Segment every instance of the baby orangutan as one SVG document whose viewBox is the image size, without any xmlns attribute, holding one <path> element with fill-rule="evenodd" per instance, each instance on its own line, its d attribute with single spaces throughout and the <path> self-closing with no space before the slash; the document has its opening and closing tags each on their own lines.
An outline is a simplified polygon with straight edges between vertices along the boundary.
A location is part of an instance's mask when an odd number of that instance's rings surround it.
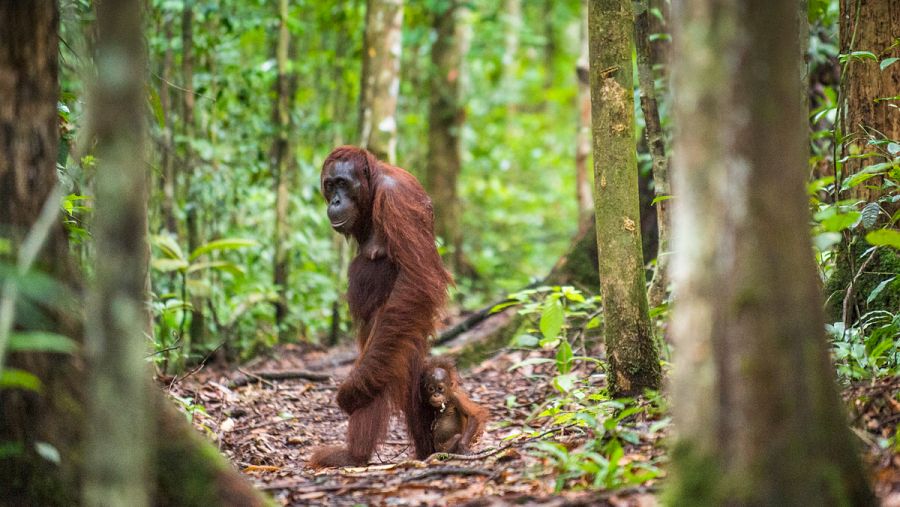
<svg viewBox="0 0 900 507">
<path fill-rule="evenodd" d="M 488 414 L 484 408 L 471 401 L 460 387 L 456 368 L 450 360 L 431 358 L 427 363 L 423 378 L 425 393 L 425 401 L 435 412 L 432 427 L 432 437 L 436 452 L 466 454 L 470 451 L 471 445 L 482 433 Z"/>
</svg>

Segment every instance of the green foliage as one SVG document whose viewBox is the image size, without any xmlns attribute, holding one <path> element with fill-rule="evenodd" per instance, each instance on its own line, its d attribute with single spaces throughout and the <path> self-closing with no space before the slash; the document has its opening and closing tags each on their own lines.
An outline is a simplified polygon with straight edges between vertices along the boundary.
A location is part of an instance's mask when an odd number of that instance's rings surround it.
<svg viewBox="0 0 900 507">
<path fill-rule="evenodd" d="M 832 353 L 835 359 L 839 376 L 846 381 L 868 379 L 885 376 L 894 376 L 900 374 L 900 312 L 873 311 L 863 315 L 853 326 L 846 329 L 842 321 L 826 326 L 832 342 Z"/>
<path fill-rule="evenodd" d="M 526 316 L 534 327 L 524 326 L 525 332 L 513 338 L 511 346 L 555 352 L 552 358 L 542 355 L 525 359 L 513 365 L 509 369 L 543 365 L 553 367 L 541 370 L 549 373 L 535 375 L 551 384 L 556 392 L 535 409 L 532 417 L 547 426 L 578 428 L 586 432 L 588 439 L 574 450 L 551 440 L 540 439 L 528 447 L 534 454 L 550 462 L 554 470 L 557 491 L 574 487 L 609 489 L 644 483 L 660 474 L 654 460 L 644 461 L 625 458 L 625 445 L 638 445 L 643 435 L 658 433 L 669 424 L 668 418 L 646 425 L 647 418 L 658 419 L 663 411 L 658 393 L 649 393 L 647 402 L 628 399 L 611 400 L 602 384 L 604 366 L 601 361 L 582 352 L 586 348 L 584 334 L 600 327 L 599 297 L 586 298 L 575 288 L 559 286 L 530 289 L 511 295 L 509 301 L 495 307 L 495 311 L 514 305 L 520 305 L 519 313 Z M 541 436 L 541 430 L 534 430 L 530 436 Z M 573 343 L 581 344 L 573 349 Z"/>
</svg>

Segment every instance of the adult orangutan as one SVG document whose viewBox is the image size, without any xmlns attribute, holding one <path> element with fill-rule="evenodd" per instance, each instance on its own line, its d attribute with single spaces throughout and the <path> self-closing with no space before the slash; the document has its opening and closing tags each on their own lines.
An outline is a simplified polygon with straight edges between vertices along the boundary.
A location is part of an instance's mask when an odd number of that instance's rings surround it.
<svg viewBox="0 0 900 507">
<path fill-rule="evenodd" d="M 328 203 L 327 214 L 334 230 L 356 239 L 359 249 L 349 268 L 348 302 L 356 330 L 359 355 L 349 375 L 337 392 L 337 403 L 350 417 L 346 445 L 321 447 L 313 453 L 309 463 L 316 467 L 367 464 L 377 444 L 384 438 L 393 409 L 398 408 L 404 412 L 408 431 L 420 460 L 434 452 L 431 430 L 433 411 L 422 401 L 420 381 L 428 347 L 426 338 L 433 333 L 437 315 L 445 301 L 451 277 L 444 268 L 436 248 L 433 230 L 433 211 L 430 199 L 415 177 L 404 170 L 380 161 L 367 151 L 353 146 L 343 146 L 334 149 L 324 161 L 321 176 L 321 190 Z"/>
</svg>

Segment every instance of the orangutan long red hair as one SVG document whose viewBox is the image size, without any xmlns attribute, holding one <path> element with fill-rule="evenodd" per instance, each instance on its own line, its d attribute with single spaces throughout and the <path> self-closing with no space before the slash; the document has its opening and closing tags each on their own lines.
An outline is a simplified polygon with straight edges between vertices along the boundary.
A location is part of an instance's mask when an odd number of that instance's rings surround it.
<svg viewBox="0 0 900 507">
<path fill-rule="evenodd" d="M 309 462 L 316 467 L 366 464 L 380 441 L 384 438 L 394 408 L 404 411 L 409 435 L 413 441 L 416 456 L 421 459 L 435 452 L 430 432 L 434 412 L 422 400 L 420 382 L 428 349 L 427 338 L 435 332 L 436 318 L 445 301 L 451 277 L 444 268 L 436 248 L 433 227 L 433 211 L 430 199 L 415 177 L 402 169 L 379 161 L 368 151 L 350 146 L 335 148 L 323 163 L 320 188 L 328 203 L 328 215 L 333 227 L 340 233 L 354 237 L 360 248 L 349 269 L 348 302 L 356 330 L 359 355 L 349 375 L 337 392 L 337 403 L 350 417 L 346 446 L 318 447 Z"/>
</svg>

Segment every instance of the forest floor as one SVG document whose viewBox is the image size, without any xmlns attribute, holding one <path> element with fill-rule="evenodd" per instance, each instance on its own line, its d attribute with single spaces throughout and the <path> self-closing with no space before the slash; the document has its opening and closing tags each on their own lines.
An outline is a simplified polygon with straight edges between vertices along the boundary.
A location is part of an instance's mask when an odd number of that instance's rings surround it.
<svg viewBox="0 0 900 507">
<path fill-rule="evenodd" d="M 565 464 L 534 451 L 535 435 L 561 443 L 567 449 L 575 449 L 592 435 L 572 429 L 551 426 L 548 418 L 535 418 L 532 411 L 553 393 L 553 387 L 545 379 L 535 380 L 543 365 L 531 365 L 509 371 L 510 366 L 538 352 L 506 351 L 462 373 L 464 387 L 474 401 L 490 409 L 491 418 L 486 431 L 470 456 L 423 462 L 409 459 L 410 449 L 399 417 L 394 417 L 386 442 L 379 448 L 371 466 L 314 471 L 305 465 L 314 446 L 343 442 L 348 420 L 334 402 L 337 387 L 352 365 L 352 349 L 325 351 L 290 345 L 280 347 L 271 355 L 235 369 L 204 367 L 167 386 L 194 424 L 255 484 L 283 505 L 591 505 L 642 506 L 657 505 L 659 478 L 611 491 L 588 490 L 578 479 L 566 479 L 564 493 L 555 491 L 561 475 L 571 471 Z M 900 378 L 851 386 L 843 394 L 854 415 L 854 431 L 867 446 L 867 460 L 873 472 L 873 481 L 883 505 L 900 506 L 900 455 L 879 447 L 878 438 L 892 435 L 900 422 Z M 623 441 L 624 453 L 619 463 L 646 463 L 665 468 L 664 438 L 669 428 L 644 411 L 629 420 L 633 443 Z M 287 372 L 295 378 L 299 373 L 312 378 L 266 379 Z"/>
</svg>

